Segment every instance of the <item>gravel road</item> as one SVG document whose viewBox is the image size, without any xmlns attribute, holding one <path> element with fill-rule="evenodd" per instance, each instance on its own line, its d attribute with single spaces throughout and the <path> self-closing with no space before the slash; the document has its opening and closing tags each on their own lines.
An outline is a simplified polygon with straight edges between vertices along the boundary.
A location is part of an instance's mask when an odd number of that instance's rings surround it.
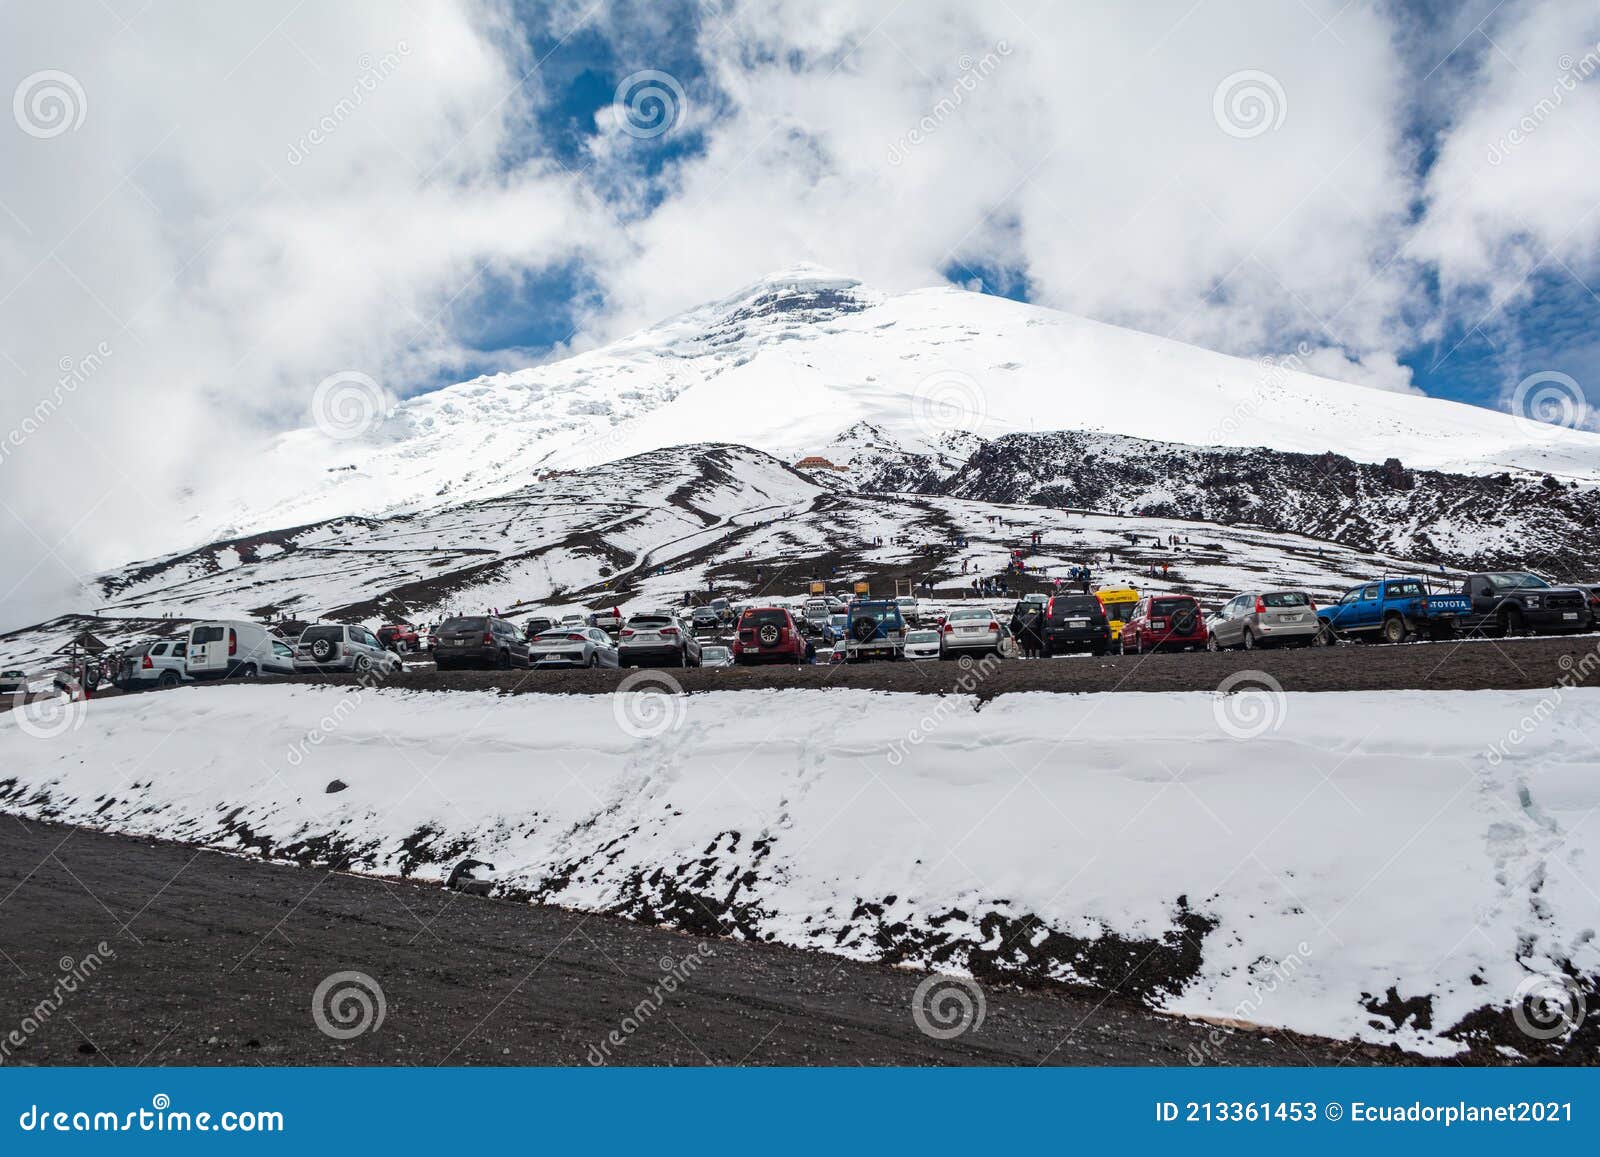
<svg viewBox="0 0 1600 1157">
<path fill-rule="evenodd" d="M 1198 1055 L 1215 1064 L 1401 1064 L 1413 1059 L 1396 1051 L 1282 1034 L 1234 1033 L 1149 1012 L 1115 996 L 985 987 L 982 1022 L 945 1041 L 921 1032 L 911 1011 L 923 975 L 762 944 L 697 938 L 592 915 L 453 894 L 426 885 L 296 869 L 221 854 L 0 816 L 0 1021 L 25 1035 L 20 1048 L 1 1036 L 7 1064 L 221 1065 L 234 1064 L 808 1065 L 813 1064 L 1185 1064 Z M 342 1041 L 320 1030 L 311 1010 L 318 985 L 340 972 L 371 978 L 333 981 L 333 988 L 384 994 L 382 1023 Z M 54 989 L 63 969 L 86 974 L 69 993 Z M 354 995 L 341 1004 L 355 1028 L 363 1014 Z"/>
</svg>

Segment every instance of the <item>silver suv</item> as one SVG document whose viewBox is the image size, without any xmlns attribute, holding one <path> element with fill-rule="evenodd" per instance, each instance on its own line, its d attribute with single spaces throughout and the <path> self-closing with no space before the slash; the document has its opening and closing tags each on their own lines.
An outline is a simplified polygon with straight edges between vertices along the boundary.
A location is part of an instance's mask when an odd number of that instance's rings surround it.
<svg viewBox="0 0 1600 1157">
<path fill-rule="evenodd" d="M 1207 649 L 1215 651 L 1237 646 L 1247 650 L 1282 644 L 1310 644 L 1317 635 L 1319 627 L 1315 606 L 1308 593 L 1292 590 L 1250 591 L 1235 596 L 1208 621 Z"/>
<path fill-rule="evenodd" d="M 360 625 L 318 624 L 305 628 L 294 647 L 293 666 L 298 673 L 341 672 L 393 674 L 403 670 L 404 663 L 401 657 L 384 646 L 371 631 Z"/>
<path fill-rule="evenodd" d="M 173 641 L 152 642 L 123 655 L 120 671 L 115 673 L 117 684 L 127 689 L 177 686 L 187 679 L 186 656 L 186 637 Z"/>
</svg>

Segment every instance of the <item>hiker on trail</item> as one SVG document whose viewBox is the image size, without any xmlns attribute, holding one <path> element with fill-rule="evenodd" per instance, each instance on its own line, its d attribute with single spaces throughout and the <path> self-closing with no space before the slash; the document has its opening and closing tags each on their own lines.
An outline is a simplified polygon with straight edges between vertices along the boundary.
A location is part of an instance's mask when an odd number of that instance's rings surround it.
<svg viewBox="0 0 1600 1157">
<path fill-rule="evenodd" d="M 1162 578 L 1166 580 L 1168 573 L 1168 564 L 1164 561 L 1161 565 L 1161 570 Z"/>
</svg>

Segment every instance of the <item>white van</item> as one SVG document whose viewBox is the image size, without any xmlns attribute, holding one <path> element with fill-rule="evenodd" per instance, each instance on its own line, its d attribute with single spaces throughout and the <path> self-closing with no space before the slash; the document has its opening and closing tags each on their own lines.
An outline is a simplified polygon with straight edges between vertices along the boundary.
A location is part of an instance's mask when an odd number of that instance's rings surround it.
<svg viewBox="0 0 1600 1157">
<path fill-rule="evenodd" d="M 185 660 L 188 676 L 196 679 L 238 677 L 253 678 L 266 671 L 274 670 L 280 665 L 274 656 L 273 643 L 274 637 L 262 624 L 246 621 L 207 621 L 193 624 L 188 635 Z"/>
</svg>

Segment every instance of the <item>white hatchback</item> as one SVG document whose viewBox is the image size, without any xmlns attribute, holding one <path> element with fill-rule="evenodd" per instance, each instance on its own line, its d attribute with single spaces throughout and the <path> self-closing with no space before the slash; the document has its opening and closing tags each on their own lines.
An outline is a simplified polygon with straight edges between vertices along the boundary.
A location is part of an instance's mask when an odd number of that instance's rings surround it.
<svg viewBox="0 0 1600 1157">
<path fill-rule="evenodd" d="M 907 632 L 904 642 L 904 657 L 908 660 L 938 660 L 941 652 L 941 635 L 939 631 L 928 629 L 918 629 Z"/>
</svg>

